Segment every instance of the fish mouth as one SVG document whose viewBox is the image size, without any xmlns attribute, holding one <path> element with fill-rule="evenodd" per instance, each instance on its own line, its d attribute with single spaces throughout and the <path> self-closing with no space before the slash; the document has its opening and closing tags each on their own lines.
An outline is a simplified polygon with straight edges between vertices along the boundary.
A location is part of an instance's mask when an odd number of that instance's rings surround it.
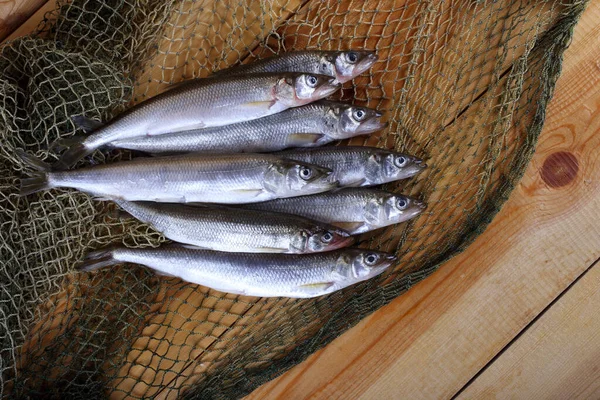
<svg viewBox="0 0 600 400">
<path fill-rule="evenodd" d="M 373 66 L 376 61 L 378 60 L 378 55 L 374 52 L 365 52 L 366 54 L 364 58 L 357 64 L 353 72 L 354 77 L 355 77 L 361 74 Z"/>
<path fill-rule="evenodd" d="M 352 236 L 339 236 L 339 233 L 336 233 L 337 238 L 333 242 L 330 247 L 333 251 L 333 249 L 337 249 L 347 247 L 355 243 L 355 238 Z M 347 233 L 344 234 L 348 235 Z"/>
<path fill-rule="evenodd" d="M 427 209 L 427 205 L 426 203 L 419 200 L 415 200 L 417 201 L 414 201 L 415 206 L 421 211 L 425 210 Z"/>
<path fill-rule="evenodd" d="M 388 254 L 385 256 L 385 260 L 391 264 L 391 263 L 395 262 L 398 258 L 396 255 L 392 254 Z"/>
<path fill-rule="evenodd" d="M 368 134 L 373 133 L 386 128 L 390 124 L 387 122 L 381 122 L 379 118 L 383 115 L 378 115 L 362 123 L 357 130 L 358 134 Z M 382 114 L 379 111 L 378 114 Z"/>
<path fill-rule="evenodd" d="M 423 170 L 423 169 L 427 168 L 427 164 L 421 159 L 419 158 L 415 158 L 414 163 L 419 169 Z"/>
<path fill-rule="evenodd" d="M 334 93 L 341 88 L 341 84 L 338 80 L 334 78 L 330 78 L 327 82 L 322 84 L 320 87 L 316 89 L 312 97 L 312 101 L 322 99 Z"/>
</svg>

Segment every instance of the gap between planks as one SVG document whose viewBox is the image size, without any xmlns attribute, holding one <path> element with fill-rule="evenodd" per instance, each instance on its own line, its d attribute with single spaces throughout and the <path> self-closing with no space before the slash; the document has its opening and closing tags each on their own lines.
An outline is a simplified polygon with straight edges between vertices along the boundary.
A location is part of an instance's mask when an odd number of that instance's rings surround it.
<svg viewBox="0 0 600 400">
<path fill-rule="evenodd" d="M 587 276 L 594 267 L 600 266 L 600 259 L 599 257 L 561 292 L 532 320 L 509 342 L 484 366 L 456 393 L 452 396 L 452 400 L 458 399 L 467 389 L 499 359 L 523 336 L 531 330 L 544 315 L 547 315 L 548 311 L 568 293 L 572 290 L 572 288 L 586 276 Z"/>
</svg>

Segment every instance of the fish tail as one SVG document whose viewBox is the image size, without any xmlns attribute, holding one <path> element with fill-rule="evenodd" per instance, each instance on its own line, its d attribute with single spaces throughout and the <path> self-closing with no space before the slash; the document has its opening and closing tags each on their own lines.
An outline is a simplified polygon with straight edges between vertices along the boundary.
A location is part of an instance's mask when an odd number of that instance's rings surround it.
<svg viewBox="0 0 600 400">
<path fill-rule="evenodd" d="M 85 146 L 81 140 L 73 144 L 64 152 L 59 160 L 55 163 L 53 167 L 59 170 L 63 170 L 67 169 L 73 165 L 78 161 L 87 155 L 91 153 L 94 149 L 90 149 Z"/>
<path fill-rule="evenodd" d="M 84 260 L 77 268 L 80 271 L 92 271 L 117 264 L 118 260 L 115 259 L 113 255 L 113 249 L 105 249 L 88 253 Z"/>
<path fill-rule="evenodd" d="M 16 152 L 17 155 L 24 164 L 32 168 L 37 171 L 50 172 L 51 168 L 50 164 L 47 163 L 32 155 L 31 155 L 20 149 L 17 149 Z"/>
<path fill-rule="evenodd" d="M 48 180 L 48 173 L 51 169 L 50 165 L 35 157 L 26 153 L 21 149 L 16 150 L 17 155 L 25 165 L 26 165 L 36 170 L 30 174 L 30 176 L 21 180 L 20 195 L 24 196 L 43 190 L 50 188 Z"/>
<path fill-rule="evenodd" d="M 47 177 L 47 173 L 43 172 L 34 172 L 31 177 L 22 179 L 21 182 L 20 192 L 20 196 L 26 196 L 30 194 L 35 193 L 39 191 L 45 190 L 50 188 Z"/>
<path fill-rule="evenodd" d="M 83 135 L 78 135 L 70 137 L 57 139 L 50 145 L 49 149 L 56 152 L 61 152 L 66 150 L 72 146 L 80 143 L 84 140 L 85 136 Z"/>
</svg>

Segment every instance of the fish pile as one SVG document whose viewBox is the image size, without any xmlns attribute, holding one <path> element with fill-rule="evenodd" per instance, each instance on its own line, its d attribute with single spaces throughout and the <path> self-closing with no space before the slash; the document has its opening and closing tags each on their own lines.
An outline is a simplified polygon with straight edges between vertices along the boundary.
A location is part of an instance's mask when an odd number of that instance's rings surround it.
<svg viewBox="0 0 600 400">
<path fill-rule="evenodd" d="M 378 59 L 372 51 L 298 51 L 219 71 L 207 78 L 185 81 L 119 115 L 106 124 L 77 115 L 72 121 L 88 134 L 59 142 L 64 151 L 58 162 L 52 166 L 21 151 L 21 158 L 36 171 L 21 182 L 21 195 L 52 188 L 73 188 L 90 194 L 98 199 L 114 201 L 126 214 L 152 226 L 175 243 L 152 249 L 115 247 L 89 253 L 79 270 L 90 271 L 124 262 L 145 265 L 161 275 L 175 276 L 187 281 L 230 293 L 268 297 L 276 296 L 304 298 L 325 295 L 380 274 L 393 264 L 396 256 L 368 249 L 346 248 L 354 243 L 354 235 L 406 221 L 422 212 L 426 205 L 414 198 L 369 187 L 415 176 L 426 167 L 418 157 L 373 147 L 321 146 L 332 142 L 378 131 L 386 127 L 379 111 L 351 104 L 322 100 L 339 89 L 341 85 L 369 69 Z M 81 159 L 100 148 L 133 150 L 149 154 L 127 161 L 68 170 Z"/>
</svg>

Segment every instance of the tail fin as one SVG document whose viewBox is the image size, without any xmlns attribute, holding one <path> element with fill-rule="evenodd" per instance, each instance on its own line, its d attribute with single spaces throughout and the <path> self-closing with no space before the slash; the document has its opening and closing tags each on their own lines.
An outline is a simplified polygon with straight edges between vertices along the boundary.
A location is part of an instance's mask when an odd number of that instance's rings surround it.
<svg viewBox="0 0 600 400">
<path fill-rule="evenodd" d="M 81 115 L 77 116 L 71 117 L 71 119 L 76 126 L 81 129 L 86 133 L 90 133 L 100 128 L 103 124 L 102 122 L 97 120 L 91 119 Z"/>
<path fill-rule="evenodd" d="M 20 195 L 24 196 L 43 190 L 50 188 L 47 177 L 47 173 L 51 169 L 50 165 L 33 156 L 26 153 L 22 150 L 18 149 L 16 151 L 18 157 L 28 166 L 36 170 L 35 172 L 31 173 L 30 177 L 21 179 Z"/>
<path fill-rule="evenodd" d="M 118 264 L 118 261 L 114 259 L 113 254 L 113 249 L 105 249 L 103 250 L 95 251 L 88 253 L 83 262 L 76 268 L 80 271 L 92 271 L 106 267 Z"/>
<path fill-rule="evenodd" d="M 58 170 L 63 170 L 67 169 L 73 165 L 82 158 L 91 153 L 94 150 L 86 148 L 84 144 L 79 142 L 70 147 L 63 153 L 61 157 L 52 167 Z"/>
<path fill-rule="evenodd" d="M 51 144 L 49 148 L 51 151 L 60 152 L 66 150 L 72 146 L 82 142 L 86 136 L 84 135 L 77 135 L 71 137 L 58 139 Z"/>
<path fill-rule="evenodd" d="M 44 162 L 35 156 L 31 155 L 20 149 L 16 149 L 16 153 L 23 163 L 37 171 L 46 172 L 50 172 L 51 168 L 50 164 Z"/>
<path fill-rule="evenodd" d="M 22 179 L 21 182 L 20 192 L 20 196 L 26 196 L 33 193 L 40 191 L 45 190 L 50 188 L 47 178 L 47 174 L 43 172 L 34 172 L 31 177 Z"/>
<path fill-rule="evenodd" d="M 52 147 L 58 150 L 67 148 L 60 158 L 54 166 L 55 169 L 64 170 L 69 168 L 82 158 L 91 153 L 94 149 L 87 148 L 82 142 L 87 138 L 84 136 L 73 136 L 75 137 L 59 140 L 52 144 Z M 103 125 L 101 121 L 90 119 L 83 116 L 74 116 L 70 118 L 76 126 L 81 129 L 87 134 L 92 133 Z"/>
</svg>

